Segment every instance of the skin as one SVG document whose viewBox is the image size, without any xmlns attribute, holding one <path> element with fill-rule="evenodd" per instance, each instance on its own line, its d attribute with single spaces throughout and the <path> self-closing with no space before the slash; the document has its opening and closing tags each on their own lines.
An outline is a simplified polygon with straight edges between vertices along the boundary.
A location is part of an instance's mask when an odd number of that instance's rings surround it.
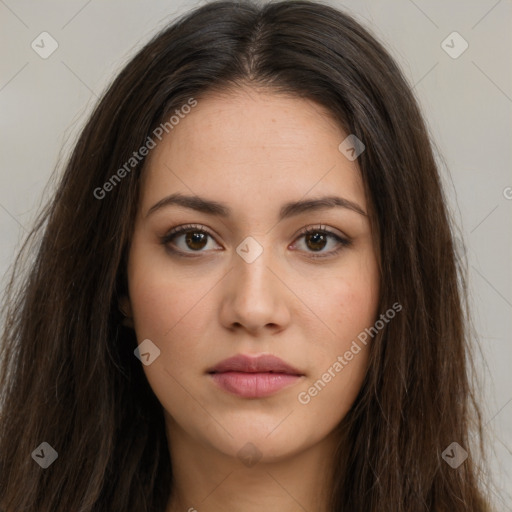
<svg viewBox="0 0 512 512">
<path fill-rule="evenodd" d="M 242 86 L 226 95 L 208 95 L 150 152 L 143 175 L 141 198 L 128 260 L 129 295 L 121 303 L 135 330 L 139 343 L 149 338 L 162 353 L 143 370 L 164 411 L 175 482 L 167 512 L 277 511 L 284 512 L 302 510 L 327 511 L 327 495 L 332 475 L 332 454 L 337 442 L 333 432 L 353 404 L 367 370 L 368 344 L 307 404 L 299 403 L 298 394 L 309 389 L 350 346 L 360 332 L 373 324 L 377 316 L 379 285 L 378 264 L 368 216 L 346 208 L 324 209 L 277 221 L 282 203 L 337 194 L 369 211 L 357 162 L 348 160 L 337 148 L 346 135 L 318 104 L 298 98 Z M 267 398 L 252 399 L 237 397 L 215 386 L 206 370 L 234 354 L 274 354 L 305 374 L 294 384 Z M 220 218 L 176 205 L 165 206 L 147 215 L 148 210 L 162 198 L 176 192 L 204 197 L 226 204 L 234 211 L 229 218 Z M 212 234 L 205 243 L 186 243 L 185 235 L 179 235 L 168 245 L 198 257 L 187 258 L 173 255 L 160 239 L 173 227 L 194 223 Z M 332 237 L 317 245 L 298 232 L 303 228 L 321 226 L 352 241 L 337 254 L 314 260 L 314 254 L 328 254 L 341 246 Z M 250 264 L 235 251 L 248 235 L 256 239 L 264 251 Z M 250 441 L 260 459 L 251 467 L 236 453 Z"/>
</svg>

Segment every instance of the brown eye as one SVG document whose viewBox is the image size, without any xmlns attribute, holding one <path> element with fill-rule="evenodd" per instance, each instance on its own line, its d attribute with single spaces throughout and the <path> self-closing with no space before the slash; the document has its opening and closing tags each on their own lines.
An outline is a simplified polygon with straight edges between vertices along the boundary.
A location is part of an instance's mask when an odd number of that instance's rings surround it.
<svg viewBox="0 0 512 512">
<path fill-rule="evenodd" d="M 302 231 L 300 238 L 304 238 L 304 244 L 306 247 L 305 251 L 313 258 L 321 258 L 333 256 L 339 253 L 344 247 L 348 247 L 351 243 L 348 239 L 342 237 L 322 227 L 318 228 L 307 228 Z M 335 248 L 329 251 L 322 251 L 329 244 L 329 240 L 333 240 Z M 314 253 L 319 253 L 318 255 Z"/>
<path fill-rule="evenodd" d="M 325 234 L 321 233 L 316 233 L 310 234 L 305 235 L 306 245 L 314 251 L 319 251 L 323 249 L 327 243 Z"/>
<path fill-rule="evenodd" d="M 193 252 L 200 253 L 207 247 L 209 238 L 213 239 L 212 235 L 203 229 L 193 225 L 187 225 L 178 227 L 172 230 L 161 239 L 161 243 L 167 247 L 173 252 L 188 255 Z M 182 237 L 183 242 L 179 241 Z"/>
<path fill-rule="evenodd" d="M 195 250 L 199 250 L 205 247 L 206 245 L 208 234 L 201 232 L 187 232 L 185 235 L 185 242 L 188 248 Z"/>
<path fill-rule="evenodd" d="M 168 248 L 169 251 L 181 256 L 199 256 L 202 252 L 207 252 L 208 240 L 210 239 L 214 240 L 213 236 L 199 226 L 191 225 L 176 227 L 172 230 L 161 239 L 161 243 Z M 351 244 L 350 240 L 342 237 L 322 227 L 320 228 L 307 228 L 303 230 L 299 239 L 304 239 L 304 243 L 305 249 L 300 249 L 313 258 L 325 258 L 333 256 L 337 254 L 344 248 Z M 332 240 L 334 247 L 332 250 L 324 250 Z"/>
</svg>

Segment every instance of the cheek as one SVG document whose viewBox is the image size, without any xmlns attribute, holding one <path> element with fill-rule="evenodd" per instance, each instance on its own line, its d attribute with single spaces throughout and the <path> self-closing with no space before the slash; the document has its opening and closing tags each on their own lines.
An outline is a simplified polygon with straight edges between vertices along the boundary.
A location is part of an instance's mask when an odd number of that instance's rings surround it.
<svg viewBox="0 0 512 512">
<path fill-rule="evenodd" d="M 346 415 L 353 403 L 361 387 L 367 369 L 371 339 L 365 335 L 364 331 L 373 325 L 376 319 L 378 302 L 378 287 L 371 274 L 360 274 L 352 273 L 349 279 L 336 279 L 318 298 L 317 306 L 323 313 L 322 317 L 332 330 L 332 335 L 322 341 L 321 350 L 316 351 L 317 360 L 306 386 L 301 389 L 297 399 L 309 417 L 322 417 L 326 428 L 331 429 Z"/>
<path fill-rule="evenodd" d="M 130 295 L 136 335 L 139 343 L 148 338 L 161 350 L 159 356 L 149 365 L 142 367 L 150 386 L 165 410 L 184 418 L 199 416 L 183 387 L 192 372 L 202 371 L 197 357 L 202 347 L 197 344 L 200 339 L 201 326 L 197 319 L 202 316 L 201 310 L 205 305 L 200 301 L 205 292 L 185 285 L 183 279 L 168 277 L 164 269 L 155 265 L 144 265 L 143 261 L 133 257 L 133 271 L 130 277 Z"/>
<path fill-rule="evenodd" d="M 132 280 L 130 288 L 130 292 L 135 328 L 138 337 L 149 338 L 156 341 L 162 339 L 163 335 L 178 322 L 183 304 L 183 296 L 176 287 L 171 287 L 161 279 L 161 275 L 154 271 L 149 271 L 140 275 L 136 275 Z M 182 300 L 178 300 L 180 296 Z"/>
<path fill-rule="evenodd" d="M 326 312 L 326 319 L 337 337 L 336 350 L 346 350 L 346 346 L 350 344 L 353 339 L 366 328 L 371 326 L 375 322 L 378 311 L 379 283 L 377 267 L 373 258 L 361 258 L 352 262 L 343 269 L 343 273 L 329 282 L 328 288 L 323 290 L 321 309 Z"/>
<path fill-rule="evenodd" d="M 139 343 L 148 338 L 160 349 L 160 354 L 153 364 L 143 367 L 148 378 L 157 387 L 161 385 L 168 386 L 174 382 L 169 375 L 180 381 L 186 369 L 202 370 L 201 359 L 197 356 L 205 349 L 201 345 L 205 331 L 211 323 L 212 307 L 205 295 L 215 282 L 206 282 L 204 276 L 193 278 L 186 270 L 182 272 L 170 271 L 169 262 L 162 258 L 153 258 L 142 247 L 136 247 L 132 254 L 129 266 L 129 290 L 134 321 L 134 327 Z M 163 372 L 163 381 L 156 375 Z"/>
<path fill-rule="evenodd" d="M 310 400 L 307 407 L 319 414 L 330 414 L 333 420 L 339 420 L 348 411 L 361 387 L 367 367 L 371 338 L 365 334 L 365 329 L 373 326 L 377 318 L 379 290 L 378 268 L 372 254 L 368 256 L 354 258 L 346 264 L 342 271 L 322 286 L 322 293 L 315 296 L 315 306 L 320 316 L 331 329 L 331 335 L 322 342 L 322 354 L 319 358 L 307 390 L 300 403 L 304 404 Z"/>
<path fill-rule="evenodd" d="M 202 312 L 205 303 L 201 303 L 199 294 L 189 292 L 176 286 L 170 286 L 160 280 L 153 281 L 147 275 L 140 283 L 140 287 L 135 286 L 132 302 L 134 318 L 134 327 L 139 343 L 146 338 L 150 339 L 160 350 L 160 355 L 153 365 L 145 367 L 148 373 L 165 369 L 177 378 L 185 368 L 189 368 L 197 363 L 197 354 L 201 348 L 196 340 L 200 340 L 203 330 L 201 326 L 203 322 L 197 320 L 207 313 Z"/>
<path fill-rule="evenodd" d="M 187 314 L 199 306 L 206 285 L 203 280 L 202 286 L 195 286 L 185 274 L 170 270 L 169 261 L 162 255 L 155 256 L 156 250 L 150 246 L 144 246 L 140 245 L 134 247 L 130 258 L 128 275 L 129 281 L 129 290 L 135 326 L 138 337 L 150 338 L 163 343 L 182 323 L 186 323 L 188 319 Z"/>
</svg>

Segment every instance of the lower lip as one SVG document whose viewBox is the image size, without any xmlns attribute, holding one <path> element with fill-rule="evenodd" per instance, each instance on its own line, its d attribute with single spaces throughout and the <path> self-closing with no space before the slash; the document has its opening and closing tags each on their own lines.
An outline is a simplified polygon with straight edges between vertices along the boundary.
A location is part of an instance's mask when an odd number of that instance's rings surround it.
<svg viewBox="0 0 512 512">
<path fill-rule="evenodd" d="M 218 373 L 210 374 L 215 383 L 226 391 L 241 397 L 248 398 L 257 398 L 269 396 L 297 382 L 302 376 L 279 373 L 255 373 L 233 372 Z"/>
</svg>

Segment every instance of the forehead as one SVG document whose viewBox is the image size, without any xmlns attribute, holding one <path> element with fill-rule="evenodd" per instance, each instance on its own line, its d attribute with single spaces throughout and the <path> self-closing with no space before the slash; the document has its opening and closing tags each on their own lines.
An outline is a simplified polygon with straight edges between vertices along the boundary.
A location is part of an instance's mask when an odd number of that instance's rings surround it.
<svg viewBox="0 0 512 512">
<path fill-rule="evenodd" d="M 197 105 L 187 114 L 182 114 L 179 121 L 148 155 L 143 176 L 141 205 L 146 210 L 165 195 L 176 192 L 205 196 L 228 203 L 241 214 L 253 205 L 279 205 L 287 200 L 295 200 L 308 196 L 339 194 L 366 207 L 361 177 L 356 162 L 348 160 L 337 148 L 347 135 L 329 113 L 320 105 L 309 100 L 263 90 L 242 88 L 228 93 L 207 95 L 197 100 Z"/>
</svg>

